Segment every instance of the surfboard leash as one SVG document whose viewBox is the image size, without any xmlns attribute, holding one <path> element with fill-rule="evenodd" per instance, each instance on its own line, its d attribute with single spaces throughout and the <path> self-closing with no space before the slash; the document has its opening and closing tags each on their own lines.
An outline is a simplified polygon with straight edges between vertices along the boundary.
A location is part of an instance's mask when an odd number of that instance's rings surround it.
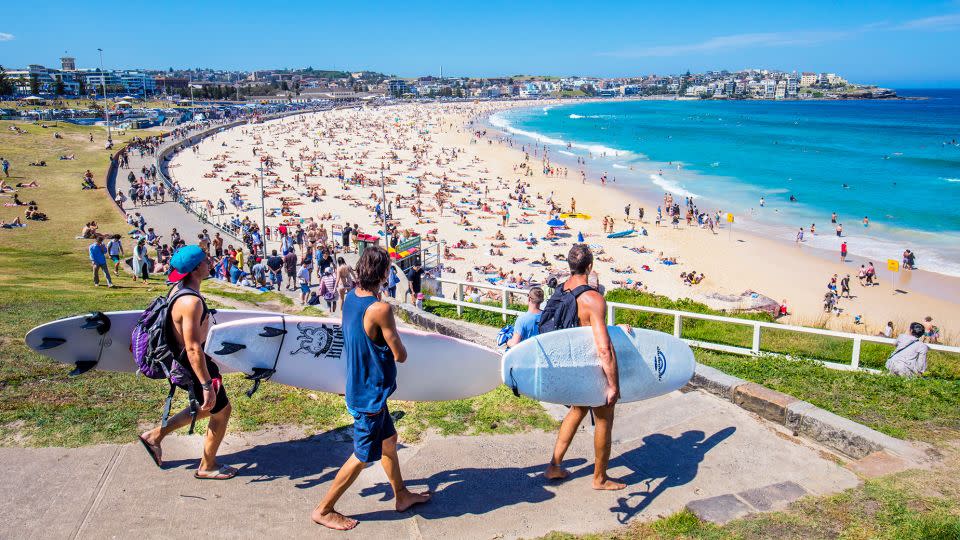
<svg viewBox="0 0 960 540">
<path fill-rule="evenodd" d="M 282 352 L 286 334 L 287 334 L 285 316 L 281 314 L 281 329 L 267 326 L 258 336 L 265 337 L 280 337 L 280 342 L 278 346 L 273 366 L 271 369 L 261 368 L 253 368 L 253 373 L 245 378 L 253 381 L 253 385 L 246 393 L 247 397 L 252 399 L 253 394 L 257 391 L 262 381 L 269 380 L 276 372 L 280 356 Z"/>
</svg>

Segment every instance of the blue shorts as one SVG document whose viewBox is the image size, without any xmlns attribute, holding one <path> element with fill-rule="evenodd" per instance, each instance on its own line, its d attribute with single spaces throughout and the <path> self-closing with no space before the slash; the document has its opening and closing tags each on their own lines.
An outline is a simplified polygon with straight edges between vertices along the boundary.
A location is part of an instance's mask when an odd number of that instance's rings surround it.
<svg viewBox="0 0 960 540">
<path fill-rule="evenodd" d="M 362 413 L 353 410 L 348 407 L 348 411 L 354 419 L 354 453 L 358 460 L 365 463 L 379 461 L 382 456 L 382 442 L 397 434 L 388 409 L 385 405 L 380 412 L 372 414 Z"/>
<path fill-rule="evenodd" d="M 302 293 L 304 294 L 308 294 L 310 291 L 310 286 L 307 284 L 301 284 L 300 287 Z"/>
</svg>

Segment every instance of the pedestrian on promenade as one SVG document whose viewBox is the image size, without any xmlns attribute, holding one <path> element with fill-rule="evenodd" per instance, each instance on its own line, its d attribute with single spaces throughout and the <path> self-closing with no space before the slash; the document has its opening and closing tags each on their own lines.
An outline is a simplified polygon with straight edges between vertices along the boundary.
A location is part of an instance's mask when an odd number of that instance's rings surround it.
<svg viewBox="0 0 960 540">
<path fill-rule="evenodd" d="M 548 302 L 540 321 L 540 333 L 578 326 L 592 328 L 598 356 L 607 382 L 604 397 L 605 405 L 597 407 L 574 406 L 570 408 L 560 427 L 554 450 L 544 476 L 551 480 L 563 480 L 571 473 L 562 467 L 563 458 L 586 413 L 591 412 L 595 421 L 594 443 L 595 457 L 593 488 L 599 490 L 621 490 L 626 485 L 606 475 L 611 449 L 614 406 L 620 397 L 617 358 L 607 330 L 606 319 L 606 303 L 602 295 L 587 283 L 593 268 L 593 256 L 589 247 L 584 244 L 575 244 L 569 251 L 567 259 L 571 276 L 554 294 Z"/>
<path fill-rule="evenodd" d="M 226 432 L 231 412 L 231 406 L 223 384 L 219 369 L 204 352 L 204 340 L 209 328 L 210 312 L 200 291 L 202 281 L 210 275 L 211 262 L 206 253 L 195 244 L 180 248 L 171 259 L 171 270 L 168 279 L 176 284 L 168 294 L 171 304 L 168 309 L 168 326 L 172 339 L 168 341 L 172 351 L 190 371 L 191 386 L 202 391 L 202 399 L 196 415 L 197 420 L 209 417 L 200 464 L 193 476 L 197 479 L 226 480 L 236 476 L 238 469 L 217 463 L 217 452 Z M 190 406 L 168 419 L 167 426 L 157 427 L 140 435 L 139 439 L 158 467 L 162 466 L 162 441 L 169 434 L 193 422 Z"/>
<path fill-rule="evenodd" d="M 284 264 L 282 258 L 277 255 L 277 250 L 272 250 L 272 255 L 268 258 L 266 263 L 270 273 L 270 278 L 272 286 L 279 290 L 282 283 L 282 271 Z"/>
<path fill-rule="evenodd" d="M 114 273 L 119 276 L 120 272 L 120 266 L 121 260 L 125 254 L 120 235 L 118 234 L 114 234 L 107 246 L 107 253 L 114 264 Z"/>
<path fill-rule="evenodd" d="M 89 255 L 93 270 L 93 282 L 95 286 L 99 286 L 100 282 L 99 274 L 101 270 L 105 277 L 108 287 L 114 287 L 106 261 L 106 248 L 103 243 L 103 236 L 97 236 L 94 243 L 89 246 Z"/>
<path fill-rule="evenodd" d="M 343 306 L 342 324 L 347 373 L 345 397 L 347 409 L 354 419 L 353 441 L 354 451 L 337 473 L 330 488 L 311 515 L 313 521 L 330 529 L 347 530 L 357 527 L 357 520 L 344 516 L 335 509 L 336 503 L 357 478 L 368 463 L 382 460 L 382 465 L 394 493 L 395 509 L 402 512 L 417 504 L 428 502 L 430 493 L 413 493 L 405 486 L 401 473 L 397 450 L 398 437 L 387 404 L 387 399 L 396 389 L 397 362 L 401 363 L 407 360 L 407 353 L 400 337 L 391 307 L 388 303 L 380 301 L 380 288 L 389 276 L 390 259 L 385 249 L 379 246 L 365 248 L 357 266 L 358 286 L 348 294 Z"/>
</svg>

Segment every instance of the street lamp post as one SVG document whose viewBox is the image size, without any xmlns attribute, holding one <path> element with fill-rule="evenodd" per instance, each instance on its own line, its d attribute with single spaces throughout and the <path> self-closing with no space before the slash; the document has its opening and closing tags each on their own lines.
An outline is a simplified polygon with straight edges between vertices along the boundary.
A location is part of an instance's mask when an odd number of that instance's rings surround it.
<svg viewBox="0 0 960 540">
<path fill-rule="evenodd" d="M 385 198 L 385 181 L 383 171 L 383 164 L 381 164 L 380 177 L 381 175 L 381 212 L 384 236 L 385 248 L 389 251 L 390 246 L 389 239 L 389 234 L 387 226 L 387 202 Z"/>
<path fill-rule="evenodd" d="M 112 145 L 112 132 L 110 123 L 109 106 L 107 102 L 105 78 L 105 72 L 103 66 L 103 48 L 98 48 L 100 60 L 100 75 L 101 79 L 104 103 L 104 109 L 106 116 L 106 120 L 108 131 L 108 145 Z"/>
<path fill-rule="evenodd" d="M 263 157 L 261 157 L 260 174 L 261 207 L 261 237 L 263 245 L 263 255 L 266 255 L 267 251 L 265 217 L 265 204 L 264 181 L 264 164 L 265 162 Z"/>
</svg>

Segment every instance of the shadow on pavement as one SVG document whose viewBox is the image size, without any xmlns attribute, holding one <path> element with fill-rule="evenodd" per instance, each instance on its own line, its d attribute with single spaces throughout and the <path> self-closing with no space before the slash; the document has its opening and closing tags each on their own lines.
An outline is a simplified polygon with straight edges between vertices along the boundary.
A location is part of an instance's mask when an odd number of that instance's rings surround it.
<svg viewBox="0 0 960 540">
<path fill-rule="evenodd" d="M 621 480 L 629 485 L 644 483 L 647 490 L 628 493 L 627 496 L 618 498 L 618 506 L 612 507 L 611 511 L 617 513 L 619 523 L 625 523 L 649 506 L 658 496 L 670 488 L 685 485 L 696 477 L 700 464 L 709 451 L 736 431 L 735 427 L 731 426 L 718 431 L 706 439 L 704 431 L 690 430 L 675 438 L 664 434 L 652 434 L 643 438 L 643 445 L 611 459 L 610 468 L 623 465 L 634 471 Z M 640 497 L 639 501 L 630 504 L 633 497 Z M 651 490 L 651 485 L 659 479 L 661 481 Z"/>
<path fill-rule="evenodd" d="M 336 473 L 353 451 L 352 438 L 352 426 L 347 426 L 302 439 L 277 442 L 256 446 L 228 454 L 217 456 L 220 463 L 233 466 L 239 469 L 237 480 L 252 482 L 267 482 L 280 478 L 300 481 L 294 485 L 302 489 L 312 488 L 333 478 Z M 199 463 L 199 458 L 164 462 L 164 469 L 181 467 L 194 469 Z"/>
<path fill-rule="evenodd" d="M 439 472 L 426 478 L 406 480 L 407 486 L 413 491 L 422 491 L 424 487 L 432 493 L 431 501 L 425 505 L 416 507 L 415 514 L 425 519 L 436 519 L 473 514 L 480 515 L 505 507 L 523 503 L 539 503 L 555 497 L 554 493 L 546 489 L 546 485 L 555 485 L 541 475 L 546 465 L 540 464 L 523 468 L 515 467 L 487 468 L 462 468 Z M 407 514 L 390 511 L 377 511 L 364 514 L 355 514 L 351 516 L 362 521 L 406 519 Z M 393 499 L 392 491 L 388 483 L 379 483 L 372 487 L 361 490 L 360 495 L 366 497 L 379 495 L 382 502 Z M 587 460 L 581 459 L 570 460 L 575 465 L 585 464 Z"/>
</svg>

